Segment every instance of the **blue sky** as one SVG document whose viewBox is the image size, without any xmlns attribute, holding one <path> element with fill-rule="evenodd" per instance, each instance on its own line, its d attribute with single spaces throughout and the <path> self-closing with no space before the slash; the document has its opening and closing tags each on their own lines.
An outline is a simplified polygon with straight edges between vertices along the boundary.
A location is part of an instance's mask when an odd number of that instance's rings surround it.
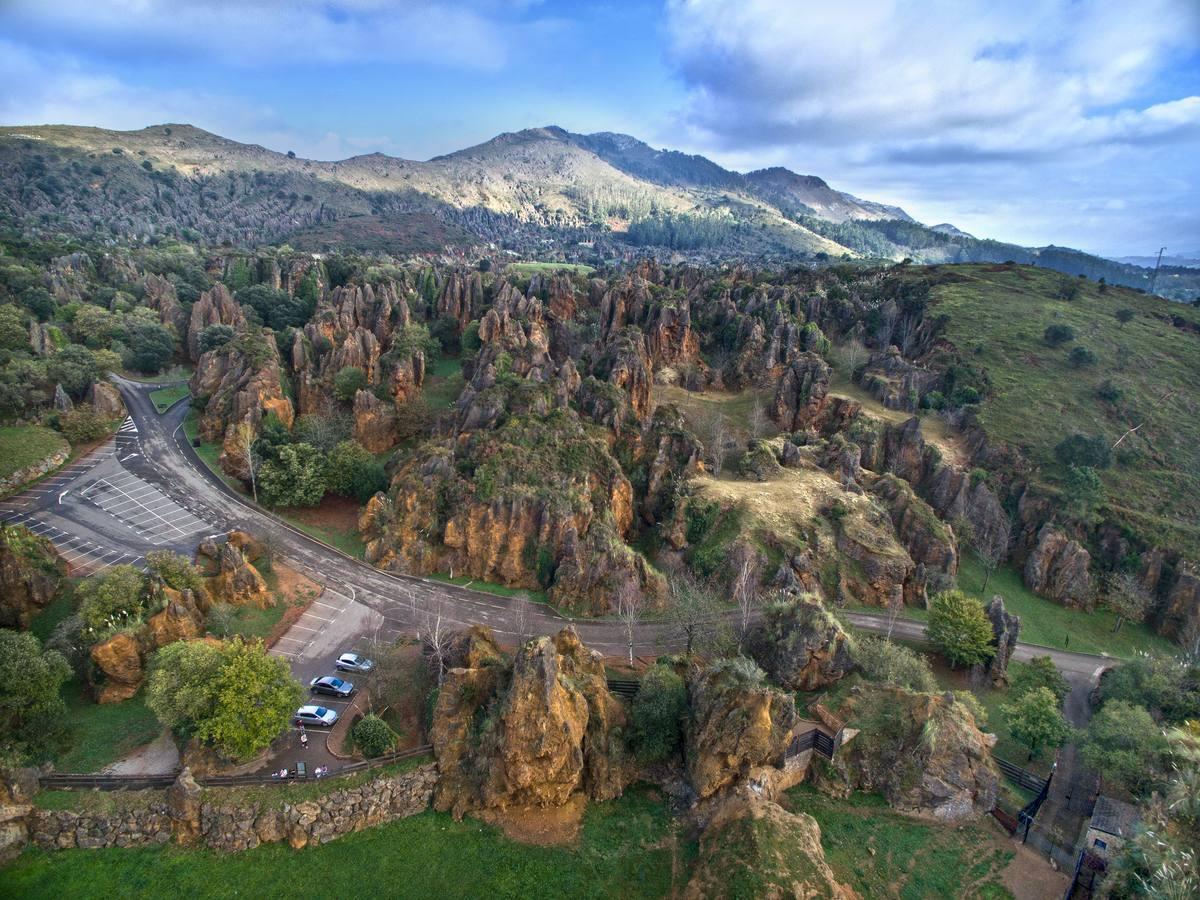
<svg viewBox="0 0 1200 900">
<path fill-rule="evenodd" d="M 1200 250 L 1200 0 L 844 0 L 836 4 L 798 0 L 614 0 L 606 3 L 505 0 L 387 2 L 383 0 L 5 0 L 0 7 L 0 118 L 6 124 L 74 123 L 126 129 L 169 121 L 188 122 L 233 138 L 325 160 L 377 151 L 423 159 L 524 127 L 554 123 L 576 131 L 622 130 L 657 145 L 701 153 L 739 170 L 782 164 L 870 199 L 899 204 L 929 224 L 947 220 L 975 234 L 1030 244 L 1058 243 L 1113 255 Z"/>
</svg>

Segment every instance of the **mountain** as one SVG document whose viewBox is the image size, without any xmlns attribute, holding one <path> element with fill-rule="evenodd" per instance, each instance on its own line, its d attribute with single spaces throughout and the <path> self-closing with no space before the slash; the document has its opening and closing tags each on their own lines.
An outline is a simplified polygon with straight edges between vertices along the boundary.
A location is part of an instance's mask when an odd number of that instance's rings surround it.
<svg viewBox="0 0 1200 900">
<path fill-rule="evenodd" d="M 1187 268 L 1200 268 L 1200 249 L 1194 252 L 1182 254 L 1164 254 L 1162 258 L 1162 265 L 1166 267 Z M 1158 264 L 1158 258 L 1155 254 L 1150 256 L 1135 256 L 1109 257 L 1116 262 L 1144 267 L 1153 268 Z"/>
<path fill-rule="evenodd" d="M 302 250 L 350 249 L 399 255 L 447 251 L 600 261 L 648 254 L 681 254 L 702 261 L 755 259 L 777 263 L 844 257 L 865 257 L 933 263 L 1018 261 L 1141 288 L 1150 285 L 1149 270 L 1061 248 L 1028 248 L 975 238 L 949 226 L 926 227 L 901 209 L 840 192 L 818 177 L 775 167 L 742 174 L 700 156 L 653 148 L 636 138 L 616 133 L 575 134 L 554 126 L 501 134 L 487 142 L 422 162 L 375 153 L 334 162 L 315 161 L 233 141 L 188 125 L 168 124 L 127 132 L 71 126 L 0 127 L 0 222 L 21 231 L 114 241 L 147 241 L 169 238 L 242 246 L 285 241 Z M 1177 269 L 1156 285 L 1165 295 L 1190 300 L 1200 289 L 1200 273 Z"/>
</svg>

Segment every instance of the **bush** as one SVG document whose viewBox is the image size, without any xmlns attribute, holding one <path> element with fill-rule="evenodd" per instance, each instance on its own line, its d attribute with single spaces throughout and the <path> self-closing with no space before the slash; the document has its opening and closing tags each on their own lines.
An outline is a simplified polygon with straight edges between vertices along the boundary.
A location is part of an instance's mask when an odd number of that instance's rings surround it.
<svg viewBox="0 0 1200 900">
<path fill-rule="evenodd" d="M 128 362 L 130 367 L 138 371 L 151 374 L 159 372 L 171 359 L 175 350 L 175 342 L 171 333 L 160 324 L 150 322 L 139 321 L 127 326 L 127 341 L 129 349 Z"/>
<path fill-rule="evenodd" d="M 112 567 L 104 575 L 83 580 L 77 589 L 79 601 L 79 614 L 83 620 L 89 641 L 93 643 L 114 632 L 140 624 L 147 611 L 144 578 L 139 570 L 128 564 Z"/>
<path fill-rule="evenodd" d="M 929 392 L 922 397 L 921 402 L 922 407 L 933 410 L 940 410 L 944 408 L 946 404 L 946 400 L 943 394 L 939 391 L 934 390 Z"/>
<path fill-rule="evenodd" d="M 1106 402 L 1115 403 L 1124 398 L 1124 391 L 1111 379 L 1107 379 L 1099 384 L 1096 391 L 1098 397 Z"/>
<path fill-rule="evenodd" d="M 1056 291 L 1056 296 L 1069 302 L 1073 301 L 1078 297 L 1080 290 L 1080 285 L 1079 280 L 1064 275 L 1059 281 Z"/>
<path fill-rule="evenodd" d="M 992 645 L 993 631 L 982 604 L 976 599 L 968 596 L 957 590 L 941 592 L 933 600 L 930 606 L 927 634 L 930 641 L 947 659 L 952 667 L 977 665 L 986 662 L 995 653 Z"/>
<path fill-rule="evenodd" d="M 1135 317 L 1136 313 L 1133 309 L 1127 308 L 1122 308 L 1115 311 L 1114 315 L 1118 321 L 1122 326 L 1132 321 Z"/>
<path fill-rule="evenodd" d="M 1066 466 L 1081 466 L 1102 469 L 1111 465 L 1111 449 L 1107 440 L 1101 435 L 1092 436 L 1079 433 L 1074 433 L 1061 441 L 1055 448 L 1054 453 L 1059 462 Z"/>
<path fill-rule="evenodd" d="M 44 650 L 35 635 L 0 628 L 0 754 L 17 754 L 36 753 L 44 758 L 49 743 L 63 733 L 66 707 L 61 695 L 61 687 L 71 674 L 71 669 L 64 656 L 52 650 Z"/>
<path fill-rule="evenodd" d="M 1087 347 L 1081 345 L 1073 348 L 1069 355 L 1068 359 L 1071 365 L 1076 368 L 1080 368 L 1095 365 L 1098 359 L 1097 355 Z"/>
<path fill-rule="evenodd" d="M 325 459 L 318 449 L 308 444 L 300 443 L 279 446 L 276 451 L 276 459 L 265 460 L 258 474 L 258 488 L 260 496 L 267 505 L 291 507 L 316 506 L 321 502 L 327 489 Z"/>
<path fill-rule="evenodd" d="M 98 440 L 106 436 L 112 429 L 112 420 L 106 418 L 90 406 L 82 405 L 58 416 L 59 429 L 73 446 Z"/>
<path fill-rule="evenodd" d="M 894 685 L 918 692 L 933 692 L 937 690 L 937 685 L 928 661 L 925 656 L 905 646 L 893 643 L 885 638 L 867 636 L 857 640 L 853 656 L 864 677 L 871 681 Z"/>
<path fill-rule="evenodd" d="M 203 352 L 214 350 L 226 345 L 233 339 L 235 333 L 232 326 L 224 324 L 214 324 L 206 327 L 201 331 L 198 339 L 199 349 Z"/>
<path fill-rule="evenodd" d="M 1075 333 L 1071 327 L 1063 324 L 1052 324 L 1045 329 L 1044 334 L 1044 341 L 1052 347 L 1056 347 L 1074 340 L 1075 338 Z"/>
<path fill-rule="evenodd" d="M 1168 746 L 1162 731 L 1144 708 L 1119 700 L 1108 700 L 1091 720 L 1080 748 L 1083 761 L 1088 768 L 1104 774 L 1106 783 L 1120 786 L 1135 796 L 1144 798 L 1164 783 L 1168 762 Z"/>
<path fill-rule="evenodd" d="M 638 758 L 644 762 L 655 762 L 669 759 L 677 753 L 682 744 L 683 734 L 683 720 L 688 704 L 686 685 L 681 677 L 667 665 L 657 664 L 645 673 L 632 705 L 632 715 L 634 731 L 634 744 Z"/>
<path fill-rule="evenodd" d="M 340 370 L 334 378 L 334 394 L 341 401 L 347 403 L 353 402 L 355 396 L 358 390 L 366 387 L 367 383 L 366 375 L 361 368 L 354 366 L 347 366 Z"/>
<path fill-rule="evenodd" d="M 1100 683 L 1099 692 L 1101 701 L 1120 700 L 1143 707 L 1157 720 L 1173 724 L 1200 718 L 1200 665 L 1169 657 L 1138 656 L 1105 673 Z"/>
<path fill-rule="evenodd" d="M 1070 685 L 1048 655 L 1034 658 L 1014 671 L 1011 680 L 1010 692 L 1014 697 L 1038 688 L 1046 688 L 1055 696 L 1060 705 L 1070 691 Z"/>
<path fill-rule="evenodd" d="M 398 736 L 384 720 L 373 714 L 365 715 L 359 722 L 354 725 L 351 735 L 355 746 L 366 758 L 376 758 L 386 753 L 394 746 Z"/>
</svg>

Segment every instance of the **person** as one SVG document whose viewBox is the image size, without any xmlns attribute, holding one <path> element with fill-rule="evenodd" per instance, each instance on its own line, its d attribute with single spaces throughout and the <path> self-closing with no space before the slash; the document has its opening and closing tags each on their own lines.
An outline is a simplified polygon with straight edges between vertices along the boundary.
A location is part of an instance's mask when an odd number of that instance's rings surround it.
<svg viewBox="0 0 1200 900">
<path fill-rule="evenodd" d="M 302 730 L 300 735 L 300 739 L 303 749 L 306 749 L 307 747 L 308 740 L 306 732 Z"/>
</svg>

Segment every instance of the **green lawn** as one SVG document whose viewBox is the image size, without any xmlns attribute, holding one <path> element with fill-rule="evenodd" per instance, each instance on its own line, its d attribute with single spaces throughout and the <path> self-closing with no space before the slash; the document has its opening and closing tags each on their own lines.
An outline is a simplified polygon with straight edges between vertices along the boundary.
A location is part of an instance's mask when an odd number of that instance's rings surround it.
<svg viewBox="0 0 1200 900">
<path fill-rule="evenodd" d="M 451 576 L 441 573 L 432 573 L 424 577 L 441 582 L 462 586 L 468 586 L 472 589 L 482 592 L 504 597 L 511 597 L 521 594 L 525 594 L 532 600 L 543 603 L 548 602 L 545 591 L 511 587 L 474 579 L 468 576 Z"/>
<path fill-rule="evenodd" d="M 0 426 L 0 478 L 6 477 L 53 454 L 59 450 L 68 448 L 68 443 L 62 435 L 52 429 L 37 425 Z"/>
<path fill-rule="evenodd" d="M 783 804 L 792 810 L 809 814 L 820 824 L 822 845 L 828 862 L 838 881 L 856 890 L 860 896 L 872 898 L 892 897 L 914 900 L 926 898 L 1011 898 L 1011 893 L 1001 884 L 999 876 L 1014 856 L 987 823 L 947 826 L 925 822 L 891 811 L 881 796 L 856 793 L 845 799 L 833 800 L 805 784 L 788 791 Z"/>
<path fill-rule="evenodd" d="M 565 270 L 574 275 L 586 275 L 596 270 L 587 264 L 578 264 L 554 262 L 534 262 L 520 262 L 508 263 L 505 267 L 506 271 L 522 275 L 531 275 L 537 273 L 553 273 Z"/>
<path fill-rule="evenodd" d="M 303 522 L 288 510 L 276 509 L 274 513 L 294 527 L 314 538 L 332 546 L 353 557 L 362 560 L 365 556 L 365 544 L 360 533 L 356 529 L 340 528 L 329 526 L 324 526 Z"/>
<path fill-rule="evenodd" d="M 219 462 L 221 449 L 217 444 L 203 442 L 198 446 L 194 446 L 199 433 L 199 413 L 194 409 L 190 409 L 183 423 L 183 428 L 185 436 L 203 463 L 229 486 L 241 493 L 243 489 L 241 482 L 225 473 L 222 469 Z"/>
<path fill-rule="evenodd" d="M 56 597 L 31 620 L 29 630 L 43 643 L 51 634 L 56 626 L 75 612 L 75 603 L 69 580 L 64 580 Z"/>
<path fill-rule="evenodd" d="M 445 410 L 457 400 L 465 383 L 462 373 L 461 361 L 458 357 L 448 356 L 439 356 L 428 368 L 421 395 L 435 414 Z"/>
<path fill-rule="evenodd" d="M 183 398 L 189 396 L 190 392 L 187 383 L 154 390 L 149 396 L 159 414 L 166 412 L 172 406 Z"/>
<path fill-rule="evenodd" d="M 1176 647 L 1144 625 L 1125 624 L 1119 632 L 1114 632 L 1115 617 L 1109 610 L 1099 608 L 1093 613 L 1070 609 L 1034 594 L 1025 587 L 1019 572 L 1010 567 L 999 568 L 992 576 L 984 593 L 979 593 L 985 577 L 975 555 L 966 552 L 961 555 L 958 581 L 960 588 L 986 602 L 995 594 L 1003 596 L 1007 610 L 1021 617 L 1020 638 L 1022 642 L 1083 652 L 1130 658 L 1136 651 L 1155 651 L 1174 653 Z"/>
<path fill-rule="evenodd" d="M 162 729 L 154 715 L 146 706 L 141 693 L 122 703 L 98 705 L 85 695 L 82 685 L 75 680 L 64 685 L 63 692 L 68 707 L 67 724 L 70 734 L 68 748 L 55 757 L 55 768 L 61 772 L 95 772 L 158 737 Z"/>
<path fill-rule="evenodd" d="M 676 846 L 673 823 L 664 802 L 649 790 L 633 789 L 619 800 L 589 806 L 577 847 L 536 847 L 509 841 L 496 829 L 470 818 L 456 823 L 449 814 L 429 812 L 344 837 L 326 845 L 295 852 L 285 845 L 270 845 L 231 855 L 176 848 L 76 850 L 49 853 L 32 849 L 0 873 L 0 895 L 39 898 L 114 896 L 125 898 L 220 897 L 290 898 L 298 895 L 332 897 L 365 888 L 368 893 L 392 897 L 489 898 L 627 898 L 667 896 L 687 878 L 686 866 L 672 867 Z"/>
</svg>

